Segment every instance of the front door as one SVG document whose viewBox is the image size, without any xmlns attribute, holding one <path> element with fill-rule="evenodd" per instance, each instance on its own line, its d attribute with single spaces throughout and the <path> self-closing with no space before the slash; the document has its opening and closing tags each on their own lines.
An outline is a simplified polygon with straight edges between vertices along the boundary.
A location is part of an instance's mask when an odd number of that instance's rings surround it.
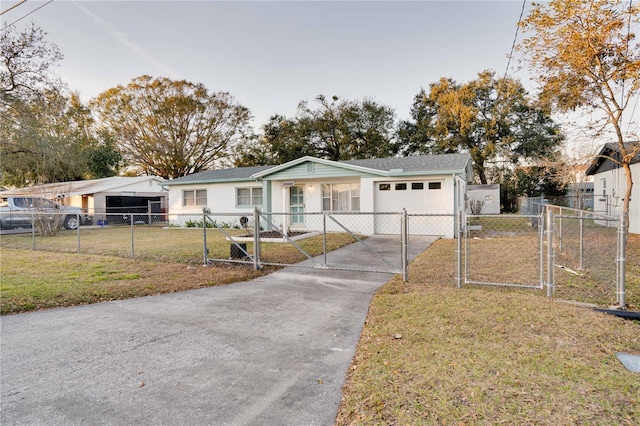
<svg viewBox="0 0 640 426">
<path fill-rule="evenodd" d="M 295 227 L 300 227 L 304 226 L 304 192 L 303 187 L 299 186 L 293 186 L 289 188 L 289 207 L 291 215 L 290 218 L 290 226 Z"/>
</svg>

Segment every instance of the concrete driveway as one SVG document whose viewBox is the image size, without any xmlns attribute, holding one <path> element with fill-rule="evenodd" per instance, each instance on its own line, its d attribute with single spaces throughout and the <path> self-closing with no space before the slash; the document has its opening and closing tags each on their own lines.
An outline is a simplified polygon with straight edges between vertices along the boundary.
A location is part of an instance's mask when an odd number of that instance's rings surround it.
<svg viewBox="0 0 640 426">
<path fill-rule="evenodd" d="M 362 330 L 372 295 L 391 275 L 293 268 L 287 268 L 255 280 L 223 286 L 128 300 L 1 317 L 0 376 L 1 382 L 0 423 L 4 425 L 32 424 L 55 425 L 95 424 L 188 425 L 287 425 L 330 425 L 334 422 L 340 402 L 342 386 Z M 376 256 L 362 256 L 363 245 L 355 244 L 330 253 L 330 263 L 357 261 L 363 267 L 380 263 Z M 412 238 L 410 248 L 412 258 L 426 248 L 434 238 Z M 397 244 L 383 237 L 371 237 L 366 242 L 383 250 Z"/>
</svg>

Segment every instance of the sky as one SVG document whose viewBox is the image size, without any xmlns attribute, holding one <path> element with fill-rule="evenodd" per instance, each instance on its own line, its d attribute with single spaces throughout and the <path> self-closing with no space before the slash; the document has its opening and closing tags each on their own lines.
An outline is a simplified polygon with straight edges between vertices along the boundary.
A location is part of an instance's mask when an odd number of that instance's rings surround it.
<svg viewBox="0 0 640 426">
<path fill-rule="evenodd" d="M 46 1 L 28 0 L 0 17 L 2 26 L 15 21 L 19 29 L 34 21 L 61 50 L 65 58 L 53 71 L 86 101 L 112 87 L 128 84 L 132 79 L 144 74 L 204 84 L 210 92 L 227 91 L 254 115 L 253 126 L 258 130 L 273 114 L 294 115 L 301 100 L 312 102 L 317 95 L 354 100 L 368 98 L 394 109 L 398 119 L 407 119 L 414 96 L 423 88 L 445 76 L 463 83 L 474 79 L 479 72 L 488 69 L 520 79 L 528 90 L 535 92 L 536 87 L 526 69 L 519 69 L 515 60 L 506 68 L 524 2 L 519 0 L 487 1 L 316 1 L 123 1 L 55 0 L 45 5 Z M 2 11 L 6 10 L 20 1 L 2 0 Z M 532 3 L 525 3 L 525 16 Z"/>
<path fill-rule="evenodd" d="M 134 78 L 143 74 L 202 83 L 211 91 L 228 91 L 238 102 L 251 110 L 255 118 L 254 127 L 258 128 L 276 113 L 293 116 L 301 99 L 311 101 L 320 94 L 354 100 L 367 97 L 395 109 L 399 118 L 407 118 L 413 98 L 421 89 L 445 76 L 462 82 L 474 79 L 481 70 L 492 69 L 504 75 L 522 6 L 522 1 L 325 2 L 213 1 L 83 1 L 55 0 L 14 24 L 21 29 L 33 20 L 62 51 L 65 59 L 53 70 L 85 101 L 114 86 L 127 84 Z M 46 2 L 30 0 L 2 15 L 2 25 L 13 22 Z M 2 11 L 19 2 L 4 0 Z"/>
</svg>

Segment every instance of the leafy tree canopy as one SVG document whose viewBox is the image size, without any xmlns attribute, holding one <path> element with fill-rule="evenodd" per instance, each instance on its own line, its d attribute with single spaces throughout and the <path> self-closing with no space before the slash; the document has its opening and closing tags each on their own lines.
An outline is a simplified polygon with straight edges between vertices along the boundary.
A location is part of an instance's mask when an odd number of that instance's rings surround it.
<svg viewBox="0 0 640 426">
<path fill-rule="evenodd" d="M 154 78 L 144 75 L 133 79 L 127 86 L 118 86 L 104 92 L 91 102 L 91 107 L 98 117 L 103 130 L 111 134 L 129 165 L 140 173 L 157 175 L 167 178 L 175 178 L 212 168 L 229 154 L 233 146 L 243 139 L 250 132 L 249 123 L 251 116 L 249 110 L 237 103 L 229 93 L 223 92 L 210 93 L 202 84 L 195 84 L 184 80 L 176 81 L 165 78 Z"/>
<path fill-rule="evenodd" d="M 640 95 L 640 47 L 636 41 L 634 31 L 640 21 L 640 4 L 619 0 L 553 0 L 535 5 L 531 12 L 521 24 L 527 36 L 519 46 L 541 85 L 543 99 L 558 110 L 564 112 L 582 108 L 599 110 L 601 115 L 594 115 L 594 121 L 590 123 L 597 137 L 604 128 L 613 130 L 621 157 L 610 159 L 621 166 L 625 173 L 627 185 L 623 203 L 623 211 L 628 223 L 629 205 L 633 184 L 630 164 L 640 151 L 640 143 L 624 143 L 638 140 L 638 135 L 622 128 L 624 114 L 634 97 Z"/>
<path fill-rule="evenodd" d="M 401 151 L 405 154 L 435 154 L 459 152 L 467 152 L 472 156 L 474 170 L 480 182 L 486 185 L 487 181 L 486 167 L 490 161 L 503 160 L 516 164 L 523 159 L 538 159 L 553 155 L 563 140 L 559 127 L 550 117 L 549 112 L 531 100 L 520 82 L 510 78 L 496 78 L 493 71 L 485 71 L 478 74 L 478 78 L 465 84 L 458 83 L 451 79 L 444 78 L 431 85 L 428 93 L 423 89 L 416 95 L 411 111 L 411 120 L 400 122 L 398 132 Z"/>
<path fill-rule="evenodd" d="M 338 161 L 340 160 L 385 157 L 395 154 L 395 148 L 392 142 L 394 127 L 394 110 L 369 99 L 355 101 L 341 100 L 335 96 L 329 99 L 321 95 L 315 98 L 316 104 L 312 107 L 305 101 L 300 102 L 296 115 L 290 118 L 280 115 L 273 115 L 267 124 L 263 126 L 263 133 L 256 143 L 250 145 L 238 152 L 235 161 L 235 165 L 253 165 L 280 164 L 306 155 Z"/>
<path fill-rule="evenodd" d="M 91 129 L 92 119 L 89 110 L 83 105 L 76 94 L 68 96 L 59 90 L 51 89 L 40 92 L 38 96 L 22 99 L 13 96 L 3 107 L 0 114 L 3 124 L 0 128 L 0 148 L 2 179 L 3 184 L 17 187 L 42 183 L 59 182 L 111 176 L 118 172 L 121 159 L 112 144 L 93 134 Z"/>
</svg>

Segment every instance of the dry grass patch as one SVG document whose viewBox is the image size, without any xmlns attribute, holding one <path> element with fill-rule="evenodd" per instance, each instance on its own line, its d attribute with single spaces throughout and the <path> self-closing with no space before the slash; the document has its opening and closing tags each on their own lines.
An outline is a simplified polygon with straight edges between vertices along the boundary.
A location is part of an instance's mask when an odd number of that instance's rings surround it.
<svg viewBox="0 0 640 426">
<path fill-rule="evenodd" d="M 406 284 L 396 276 L 374 297 L 358 349 L 345 386 L 337 424 L 559 424 L 636 424 L 640 414 L 640 376 L 625 369 L 615 356 L 618 351 L 640 354 L 640 324 L 546 298 L 541 291 L 475 286 L 456 290 L 454 280 L 455 242 L 440 240 L 412 263 L 410 281 Z M 637 307 L 639 239 L 634 235 L 630 241 L 629 260 L 631 302 Z"/>
</svg>

